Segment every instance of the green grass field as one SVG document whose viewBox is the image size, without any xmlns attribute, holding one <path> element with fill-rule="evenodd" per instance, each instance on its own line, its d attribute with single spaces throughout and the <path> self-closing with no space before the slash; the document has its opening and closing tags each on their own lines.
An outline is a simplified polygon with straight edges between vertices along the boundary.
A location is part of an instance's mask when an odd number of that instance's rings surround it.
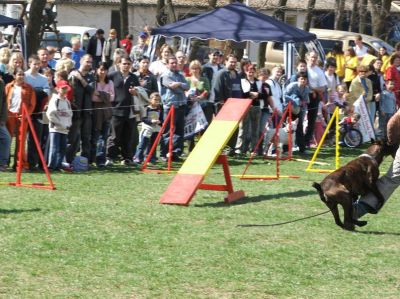
<svg viewBox="0 0 400 299">
<path fill-rule="evenodd" d="M 323 174 L 305 172 L 306 162 L 282 162 L 281 174 L 301 175 L 301 179 L 284 179 L 277 181 L 243 181 L 233 178 L 235 189 L 243 189 L 248 197 L 230 205 L 223 204 L 224 192 L 199 191 L 188 207 L 160 205 L 158 200 L 172 179 L 172 174 L 142 174 L 138 169 L 118 166 L 102 171 L 94 170 L 84 174 L 52 174 L 57 191 L 0 186 L 0 298 L 400 298 L 400 249 L 399 192 L 395 193 L 379 214 L 365 217 L 370 223 L 356 232 L 345 231 L 336 226 L 330 213 L 296 222 L 291 221 L 323 212 L 327 210 L 311 186 L 312 182 L 322 180 Z M 257 159 L 248 174 L 274 174 L 274 165 Z M 221 166 L 214 166 L 209 175 L 207 182 L 223 182 Z M 230 159 L 232 174 L 240 174 L 244 167 L 246 159 Z M 25 182 L 44 181 L 44 174 L 22 174 Z M 320 160 L 334 164 L 333 149 L 322 151 Z M 342 150 L 342 165 L 362 150 Z M 1 182 L 15 181 L 15 173 L 0 173 Z M 392 159 L 388 158 L 380 168 L 384 173 Z"/>
</svg>

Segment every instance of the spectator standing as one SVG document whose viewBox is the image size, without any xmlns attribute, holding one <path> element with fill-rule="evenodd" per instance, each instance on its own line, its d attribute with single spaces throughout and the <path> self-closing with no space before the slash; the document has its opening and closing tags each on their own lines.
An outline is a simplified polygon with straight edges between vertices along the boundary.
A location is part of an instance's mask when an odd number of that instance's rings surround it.
<svg viewBox="0 0 400 299">
<path fill-rule="evenodd" d="M 0 77 L 0 172 L 5 171 L 7 168 L 10 154 L 11 138 L 6 126 L 8 114 L 7 104 L 5 94 L 4 87 L 4 82 Z"/>
<path fill-rule="evenodd" d="M 48 51 L 48 64 L 50 67 L 50 69 L 55 70 L 55 65 L 56 67 L 57 60 L 54 58 L 57 51 L 57 48 L 51 46 L 47 46 L 46 48 Z"/>
<path fill-rule="evenodd" d="M 135 68 L 137 69 L 137 67 L 139 60 L 142 56 L 145 56 L 148 48 L 147 42 L 148 38 L 148 34 L 145 32 L 140 32 L 138 36 L 137 43 L 135 46 L 133 46 L 130 52 L 130 58 L 133 62 Z"/>
<path fill-rule="evenodd" d="M 72 53 L 71 58 L 75 63 L 75 68 L 78 69 L 80 68 L 80 61 L 83 56 L 84 54 L 85 56 L 85 50 L 84 52 L 81 48 L 81 43 L 79 38 L 72 38 L 71 41 L 72 49 Z"/>
<path fill-rule="evenodd" d="M 349 89 L 352 80 L 357 76 L 357 72 L 358 60 L 354 50 L 351 46 L 345 52 L 345 76 L 343 80 L 343 81 L 346 85 L 347 89 Z"/>
<path fill-rule="evenodd" d="M 376 108 L 375 103 L 373 99 L 373 88 L 371 80 L 367 78 L 367 73 L 369 69 L 367 66 L 361 65 L 357 68 L 358 74 L 352 81 L 349 90 L 349 95 L 348 99 L 351 111 L 353 111 L 353 105 L 356 100 L 361 96 L 363 96 L 366 105 L 368 110 L 372 126 L 374 125 L 373 120 L 376 112 Z"/>
<path fill-rule="evenodd" d="M 382 135 L 383 139 L 387 140 L 387 125 L 389 121 L 389 120 L 396 112 L 396 98 L 394 92 L 393 93 L 394 87 L 394 82 L 390 80 L 386 80 L 386 90 L 383 91 L 381 96 L 380 109 L 379 126 L 382 133 Z"/>
<path fill-rule="evenodd" d="M 296 143 L 299 148 L 299 153 L 308 153 L 306 149 L 306 143 L 303 126 L 304 119 L 307 109 L 309 102 L 309 98 L 311 94 L 311 90 L 308 85 L 308 77 L 306 72 L 301 72 L 296 76 L 298 77 L 297 82 L 293 82 L 288 85 L 285 90 L 284 98 L 286 105 L 290 102 L 293 108 L 292 114 L 293 120 L 299 119 L 298 122 L 296 132 Z M 318 108 L 315 113 L 318 115 Z"/>
<path fill-rule="evenodd" d="M 314 51 L 308 52 L 307 63 L 307 79 L 310 90 L 308 109 L 307 117 L 308 123 L 305 136 L 305 142 L 307 147 L 309 146 L 313 137 L 314 131 L 314 127 L 317 116 L 318 110 L 318 106 L 320 101 L 325 101 L 324 94 L 327 88 L 327 81 L 325 77 L 322 69 L 317 65 L 318 59 L 318 53 Z"/>
<path fill-rule="evenodd" d="M 128 56 L 129 55 L 130 55 L 133 44 L 133 35 L 131 34 L 127 34 L 124 39 L 122 39 L 120 43 L 122 48 L 124 48 Z"/>
<path fill-rule="evenodd" d="M 102 56 L 103 48 L 105 40 L 104 35 L 104 30 L 102 29 L 96 29 L 96 34 L 91 37 L 90 37 L 87 48 L 86 53 L 91 55 L 93 59 L 93 66 L 96 68 L 102 60 Z"/>
<path fill-rule="evenodd" d="M 16 169 L 18 156 L 18 152 L 20 144 L 20 140 L 19 136 L 20 132 L 22 108 L 22 104 L 25 104 L 28 114 L 31 115 L 35 109 L 36 101 L 36 96 L 33 87 L 25 82 L 25 74 L 23 68 L 17 68 L 14 72 L 15 80 L 5 86 L 5 90 L 8 108 L 8 117 L 6 125 L 9 132 L 12 137 L 16 136 L 16 142 L 13 168 Z M 25 125 L 22 129 L 22 138 L 23 143 L 22 150 L 22 167 L 27 170 L 29 167 L 25 153 L 25 141 L 29 123 L 25 122 Z"/>
<path fill-rule="evenodd" d="M 267 101 L 267 96 L 263 88 L 263 82 L 257 79 L 256 66 L 249 64 L 244 67 L 245 77 L 241 79 L 241 86 L 243 93 L 243 97 L 246 98 L 252 99 L 252 104 L 239 126 L 238 136 L 235 148 L 235 154 L 244 154 L 248 151 L 252 152 L 256 146 L 260 135 L 259 128 L 261 113 L 260 103 Z"/>
<path fill-rule="evenodd" d="M 367 53 L 368 52 L 368 48 L 363 44 L 362 37 L 361 35 L 356 35 L 355 38 L 355 43 L 354 50 L 356 55 L 359 62 L 361 62 L 363 58 Z"/>
<path fill-rule="evenodd" d="M 113 108 L 111 123 L 111 133 L 108 139 L 106 158 L 106 166 L 111 166 L 121 153 L 122 158 L 122 165 L 132 165 L 132 160 L 138 138 L 137 124 L 136 120 L 132 115 L 133 111 L 132 110 L 133 101 L 132 96 L 137 96 L 138 94 L 135 88 L 140 85 L 137 77 L 130 70 L 132 64 L 130 59 L 127 57 L 123 57 L 120 62 L 118 71 L 113 72 L 109 74 L 108 78 L 114 82 L 114 89 L 115 99 L 113 103 L 114 110 Z"/>
<path fill-rule="evenodd" d="M 157 78 L 150 72 L 149 67 L 149 63 L 150 65 L 149 58 L 146 56 L 142 56 L 144 57 L 139 58 L 138 70 L 134 73 L 138 78 L 139 80 L 140 86 L 144 88 L 149 96 L 154 92 L 158 92 L 158 89 Z"/>
<path fill-rule="evenodd" d="M 20 68 L 24 70 L 25 68 L 24 58 L 21 52 L 15 52 L 11 54 L 11 56 L 9 62 L 7 66 L 7 72 L 3 75 L 3 79 L 5 84 L 11 83 L 15 79 L 14 74 L 15 74 L 15 70 Z"/>
<path fill-rule="evenodd" d="M 49 157 L 48 166 L 50 170 L 56 171 L 61 169 L 63 159 L 65 158 L 68 132 L 72 124 L 72 118 L 73 114 L 70 102 L 67 98 L 67 94 L 71 87 L 65 83 L 59 85 L 56 89 L 58 93 L 53 95 L 53 96 L 50 100 L 46 114 L 49 121 Z"/>
<path fill-rule="evenodd" d="M 329 58 L 333 58 L 336 64 L 336 73 L 339 78 L 339 81 L 343 79 L 345 75 L 345 59 L 344 52 L 343 52 L 341 44 L 337 43 L 335 43 L 335 44 L 331 51 L 326 55 L 327 60 L 328 62 Z"/>
<path fill-rule="evenodd" d="M 116 29 L 110 29 L 109 36 L 105 41 L 104 43 L 102 55 L 102 61 L 107 63 L 108 65 L 112 65 L 113 63 L 113 54 L 115 50 L 115 49 L 120 48 L 120 41 L 118 37 L 117 38 L 117 33 Z"/>
<path fill-rule="evenodd" d="M 226 58 L 225 63 L 225 67 L 217 72 L 215 79 L 214 84 L 212 88 L 214 93 L 215 98 L 214 99 L 216 104 L 221 107 L 228 98 L 243 98 L 243 92 L 241 86 L 241 79 L 240 75 L 236 69 L 237 63 L 237 59 L 235 55 L 229 54 Z M 228 153 L 230 155 L 235 155 L 235 147 L 237 138 L 238 130 L 236 130 L 228 142 L 228 145 L 230 149 Z"/>
<path fill-rule="evenodd" d="M 40 66 L 39 73 L 42 73 L 42 70 L 47 68 L 51 68 L 51 66 L 49 64 L 49 54 L 47 49 L 45 48 L 39 48 L 37 51 L 37 55 L 39 58 L 40 62 Z"/>
<path fill-rule="evenodd" d="M 150 104 L 146 107 L 144 115 L 142 119 L 142 127 L 139 138 L 140 140 L 134 158 L 134 163 L 142 163 L 144 159 L 149 153 L 157 137 L 160 127 L 162 117 L 162 113 L 160 103 L 161 98 L 159 93 L 155 92 L 150 95 Z M 155 151 L 150 159 L 150 163 L 155 163 L 157 159 L 156 157 L 156 153 Z"/>
<path fill-rule="evenodd" d="M 29 65 L 29 69 L 25 73 L 25 82 L 31 85 L 34 89 L 36 97 L 36 105 L 31 117 L 33 125 L 29 130 L 27 138 L 27 156 L 30 170 L 36 170 L 38 166 L 39 162 L 39 156 L 34 139 L 32 135 L 32 129 L 34 130 L 38 138 L 39 142 L 42 140 L 43 125 L 42 120 L 42 113 L 44 110 L 45 104 L 46 106 L 50 95 L 50 89 L 47 77 L 39 73 L 40 65 L 40 61 L 37 55 L 33 55 L 28 59 Z M 42 144 L 39 145 L 43 148 L 45 146 Z"/>
<path fill-rule="evenodd" d="M 205 63 L 202 67 L 202 75 L 203 77 L 207 77 L 210 83 L 210 86 L 213 86 L 215 80 L 215 76 L 218 71 L 224 67 L 219 64 L 219 59 L 220 51 L 216 50 L 210 51 L 210 52 L 208 56 L 209 59 L 207 63 Z M 214 94 L 212 89 L 211 88 L 209 99 L 210 102 L 214 103 Z"/>
<path fill-rule="evenodd" d="M 273 119 L 272 120 L 272 127 L 275 128 L 279 122 L 281 118 L 283 111 L 283 92 L 282 87 L 280 84 L 280 77 L 281 79 L 283 73 L 283 69 L 282 66 L 276 66 L 272 69 L 270 78 L 265 82 L 269 85 L 271 91 L 271 95 L 273 104 L 271 105 L 270 106 L 274 115 Z M 306 70 L 306 64 L 304 60 L 304 67 Z"/>
<path fill-rule="evenodd" d="M 0 48 L 0 76 L 3 76 L 7 71 L 7 66 L 9 62 L 11 56 L 11 52 L 9 48 Z"/>
<path fill-rule="evenodd" d="M 161 91 L 161 86 L 160 79 L 163 74 L 168 71 L 169 71 L 168 66 L 168 58 L 173 55 L 173 51 L 172 47 L 166 44 L 165 44 L 161 46 L 160 51 L 160 59 L 157 60 L 152 62 L 151 63 L 149 67 L 150 72 L 153 74 L 157 77 L 158 85 L 158 90 Z"/>
<path fill-rule="evenodd" d="M 177 138 L 176 142 L 174 142 L 173 155 L 173 160 L 178 160 L 183 151 L 184 141 L 183 142 L 184 135 L 185 115 L 187 104 L 187 99 L 185 92 L 189 90 L 189 85 L 184 77 L 178 69 L 177 60 L 174 56 L 168 57 L 168 71 L 163 74 L 160 79 L 161 85 L 161 93 L 164 115 L 163 119 L 165 120 L 172 106 L 175 108 L 174 126 L 175 126 L 174 136 L 169 135 L 170 122 L 166 125 L 163 137 L 163 141 L 161 149 L 161 157 L 166 159 L 166 156 L 168 148 L 168 142 L 169 138 Z"/>
<path fill-rule="evenodd" d="M 398 108 L 400 105 L 400 55 L 395 54 L 397 55 L 393 55 L 390 59 L 390 66 L 386 69 L 385 76 L 385 80 L 390 80 L 394 82 L 394 87 L 393 92 L 395 93 L 396 97 L 396 104 Z"/>
<path fill-rule="evenodd" d="M 369 79 L 370 79 L 372 83 L 373 91 L 373 101 L 375 105 L 375 111 L 379 111 L 379 104 L 381 92 L 384 90 L 384 82 L 383 75 L 380 71 L 383 63 L 381 59 L 377 58 L 378 59 L 373 60 L 369 66 L 368 80 Z M 375 122 L 375 118 L 374 116 L 373 122 Z"/>
<path fill-rule="evenodd" d="M 186 77 L 190 76 L 189 65 L 186 60 L 186 55 L 183 51 L 179 50 L 175 53 L 175 57 L 177 58 L 177 65 L 178 69 L 184 77 Z"/>
<path fill-rule="evenodd" d="M 101 61 L 96 71 L 95 80 L 96 78 L 95 89 L 92 100 L 94 109 L 93 114 L 92 136 L 91 157 L 91 161 L 95 161 L 97 166 L 101 167 L 105 166 L 106 158 L 107 139 L 109 134 L 112 114 L 112 104 L 115 98 L 114 91 L 114 82 L 107 77 L 108 73 L 108 65 Z"/>
<path fill-rule="evenodd" d="M 71 164 L 77 152 L 81 149 L 80 155 L 87 158 L 90 162 L 91 144 L 92 110 L 92 94 L 93 96 L 95 82 L 93 74 L 91 73 L 93 60 L 89 54 L 85 54 L 80 61 L 80 68 L 71 72 L 69 75 L 69 82 L 74 92 L 74 96 L 72 104 L 73 113 L 72 124 L 68 134 L 68 142 L 66 154 L 66 161 Z"/>
</svg>

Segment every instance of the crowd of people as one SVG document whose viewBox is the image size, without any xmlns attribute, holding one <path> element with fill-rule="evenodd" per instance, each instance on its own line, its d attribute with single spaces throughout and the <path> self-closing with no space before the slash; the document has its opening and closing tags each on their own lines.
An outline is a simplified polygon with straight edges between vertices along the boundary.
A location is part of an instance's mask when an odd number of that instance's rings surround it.
<svg viewBox="0 0 400 299">
<path fill-rule="evenodd" d="M 241 155 L 253 151 L 265 127 L 276 128 L 288 103 L 292 103 L 294 119 L 299 119 L 296 131 L 296 144 L 300 153 L 306 153 L 317 137 L 319 129 L 324 127 L 337 105 L 349 116 L 353 113 L 353 103 L 361 96 L 365 99 L 372 124 L 379 118 L 379 126 L 376 133 L 384 139 L 386 124 L 400 104 L 400 44 L 396 49 L 396 53 L 390 56 L 382 49 L 376 55 L 362 45 L 362 40 L 357 38 L 356 46 L 343 52 L 339 47 L 334 47 L 324 63 L 318 60 L 318 52 L 309 52 L 306 59 L 298 62 L 296 75 L 285 78 L 283 67 L 278 65 L 270 70 L 265 68 L 258 69 L 249 59 L 238 60 L 234 55 L 211 49 L 206 63 L 196 60 L 188 61 L 185 53 L 179 50 L 175 52 L 169 44 L 163 44 L 158 51 L 158 58 L 152 62 L 147 55 L 149 34 L 146 30 L 140 33 L 135 44 L 132 34 L 119 41 L 117 30 L 111 29 L 108 37 L 104 37 L 104 31 L 100 28 L 90 40 L 86 50 L 81 49 L 80 39 L 71 39 L 71 46 L 60 49 L 61 57 L 57 60 L 53 59 L 57 49 L 51 48 L 41 48 L 26 61 L 20 52 L 4 47 L 0 49 L 0 170 L 16 169 L 20 139 L 24 143 L 22 147 L 22 168 L 33 171 L 42 168 L 32 131 L 37 135 L 49 169 L 55 171 L 68 169 L 77 156 L 86 158 L 89 165 L 105 167 L 118 163 L 129 166 L 142 163 L 147 156 L 168 113 L 174 107 L 174 133 L 171 137 L 167 121 L 160 143 L 160 153 L 153 152 L 150 162 L 166 161 L 169 153 L 169 141 L 172 137 L 172 160 L 180 160 L 185 151 L 193 150 L 195 139 L 193 134 L 188 136 L 185 130 L 185 119 L 193 105 L 200 105 L 208 124 L 228 98 L 252 98 L 252 105 L 236 132 L 228 142 L 229 155 Z M 22 105 L 32 119 L 33 127 L 21 126 Z M 16 141 L 15 152 L 11 159 L 11 140 L 14 136 Z M 264 155 L 267 145 L 262 143 L 257 154 Z"/>
</svg>

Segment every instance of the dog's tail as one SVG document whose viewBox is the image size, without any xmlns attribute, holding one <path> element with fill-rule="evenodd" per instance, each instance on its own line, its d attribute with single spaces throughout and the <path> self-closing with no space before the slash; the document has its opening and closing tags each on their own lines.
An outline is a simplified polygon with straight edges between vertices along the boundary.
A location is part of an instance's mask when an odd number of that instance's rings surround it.
<svg viewBox="0 0 400 299">
<path fill-rule="evenodd" d="M 325 195 L 324 194 L 320 184 L 315 182 L 311 185 L 318 191 L 320 197 L 322 201 L 326 203 Z"/>
</svg>

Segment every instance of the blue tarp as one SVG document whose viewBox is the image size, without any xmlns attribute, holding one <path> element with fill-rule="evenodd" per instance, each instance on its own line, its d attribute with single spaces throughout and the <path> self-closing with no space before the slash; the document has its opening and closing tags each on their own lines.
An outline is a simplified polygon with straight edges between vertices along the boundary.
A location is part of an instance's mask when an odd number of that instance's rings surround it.
<svg viewBox="0 0 400 299">
<path fill-rule="evenodd" d="M 239 42 L 246 41 L 260 42 L 267 41 L 288 42 L 286 43 L 297 42 L 304 42 L 316 39 L 316 35 L 305 31 L 295 27 L 259 12 L 239 2 L 235 2 L 226 6 L 186 19 L 151 30 L 153 35 L 173 36 L 185 38 L 213 39 L 224 40 L 231 40 Z"/>
<path fill-rule="evenodd" d="M 24 25 L 24 22 L 21 20 L 15 19 L 2 15 L 0 15 L 0 26 L 5 26 L 12 25 L 10 26 Z"/>
</svg>

